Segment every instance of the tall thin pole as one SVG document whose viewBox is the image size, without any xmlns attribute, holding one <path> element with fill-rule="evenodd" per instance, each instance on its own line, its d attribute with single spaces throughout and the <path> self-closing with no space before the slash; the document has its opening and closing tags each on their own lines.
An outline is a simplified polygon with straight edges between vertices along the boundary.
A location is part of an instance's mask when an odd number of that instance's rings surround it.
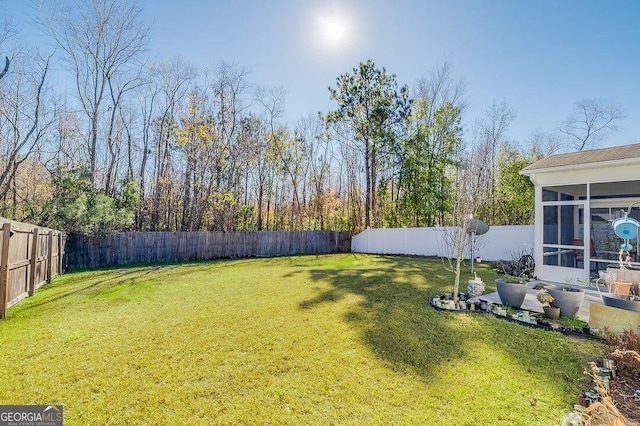
<svg viewBox="0 0 640 426">
<path fill-rule="evenodd" d="M 475 232 L 476 231 L 472 230 L 470 235 L 471 241 L 471 271 L 472 277 L 474 274 L 474 266 L 475 258 L 474 254 L 475 248 L 474 250 L 475 240 Z"/>
</svg>

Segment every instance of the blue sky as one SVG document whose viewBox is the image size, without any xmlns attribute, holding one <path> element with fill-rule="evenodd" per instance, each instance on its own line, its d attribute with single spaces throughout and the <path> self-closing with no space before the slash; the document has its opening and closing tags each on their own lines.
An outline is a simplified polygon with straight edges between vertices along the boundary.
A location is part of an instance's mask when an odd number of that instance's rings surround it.
<svg viewBox="0 0 640 426">
<path fill-rule="evenodd" d="M 447 60 L 452 63 L 455 75 L 466 82 L 469 107 L 464 120 L 466 135 L 470 134 L 473 122 L 482 116 L 492 102 L 506 100 L 518 115 L 509 134 L 514 141 L 525 142 L 535 129 L 551 130 L 568 117 L 577 101 L 584 98 L 604 98 L 619 105 L 626 117 L 620 124 L 624 131 L 611 135 L 604 145 L 619 145 L 640 142 L 640 1 L 540 0 L 441 0 L 437 1 L 401 0 L 322 1 L 318 0 L 236 0 L 218 1 L 184 0 L 176 1 L 142 0 L 143 17 L 153 24 L 150 54 L 159 59 L 178 55 L 197 66 L 212 67 L 221 60 L 247 67 L 251 81 L 263 85 L 282 86 L 287 90 L 286 117 L 292 123 L 301 116 L 334 108 L 327 88 L 334 85 L 337 77 L 369 58 L 396 75 L 399 81 L 413 87 L 416 80 Z M 342 21 L 347 35 L 341 43 L 330 44 L 322 38 L 322 23 L 334 20 Z M 21 19 L 28 11 L 23 0 L 0 0 L 0 11 Z"/>
</svg>

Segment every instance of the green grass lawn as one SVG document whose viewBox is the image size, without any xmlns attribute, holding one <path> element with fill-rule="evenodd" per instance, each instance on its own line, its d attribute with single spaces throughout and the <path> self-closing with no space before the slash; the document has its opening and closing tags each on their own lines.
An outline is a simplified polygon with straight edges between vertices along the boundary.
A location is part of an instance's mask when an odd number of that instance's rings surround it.
<svg viewBox="0 0 640 426">
<path fill-rule="evenodd" d="M 453 277 L 437 259 L 347 254 L 225 261 L 68 273 L 8 311 L 8 319 L 0 324 L 0 404 L 64 404 L 65 424 L 319 424 L 558 425 L 588 381 L 583 372 L 586 362 L 603 356 L 601 344 L 525 327 L 483 314 L 464 314 L 435 311 L 427 303 L 433 295 L 450 290 Z M 493 272 L 481 264 L 479 273 L 493 292 Z"/>
</svg>

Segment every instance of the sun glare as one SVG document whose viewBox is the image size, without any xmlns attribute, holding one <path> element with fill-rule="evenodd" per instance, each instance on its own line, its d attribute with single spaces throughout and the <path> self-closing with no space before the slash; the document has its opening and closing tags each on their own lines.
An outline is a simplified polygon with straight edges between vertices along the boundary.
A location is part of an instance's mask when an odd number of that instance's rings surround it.
<svg viewBox="0 0 640 426">
<path fill-rule="evenodd" d="M 318 20 L 320 37 L 323 43 L 331 46 L 332 47 L 338 47 L 343 45 L 348 41 L 349 35 L 349 30 L 347 22 L 341 18 L 333 16 L 332 17 L 320 16 Z"/>
</svg>

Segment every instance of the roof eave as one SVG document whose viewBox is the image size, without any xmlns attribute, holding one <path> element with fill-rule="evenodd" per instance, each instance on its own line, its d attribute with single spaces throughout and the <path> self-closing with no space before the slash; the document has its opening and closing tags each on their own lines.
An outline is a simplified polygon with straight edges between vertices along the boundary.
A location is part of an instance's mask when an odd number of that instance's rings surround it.
<svg viewBox="0 0 640 426">
<path fill-rule="evenodd" d="M 533 174 L 541 173 L 576 170 L 598 168 L 603 168 L 615 166 L 621 166 L 635 163 L 640 164 L 640 157 L 632 157 L 634 158 L 610 160 L 598 162 L 577 164 L 570 165 L 541 168 L 528 169 L 526 168 L 519 171 L 519 174 L 529 176 Z"/>
</svg>

